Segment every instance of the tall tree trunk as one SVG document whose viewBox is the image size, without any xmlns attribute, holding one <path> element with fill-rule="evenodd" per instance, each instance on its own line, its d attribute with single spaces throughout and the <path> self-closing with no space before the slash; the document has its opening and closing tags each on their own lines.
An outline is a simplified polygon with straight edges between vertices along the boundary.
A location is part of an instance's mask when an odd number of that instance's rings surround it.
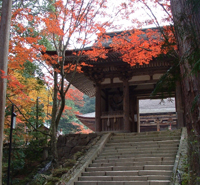
<svg viewBox="0 0 200 185">
<path fill-rule="evenodd" d="M 188 153 L 189 171 L 188 169 L 189 177 L 188 185 L 194 185 L 200 184 L 200 182 L 197 182 L 198 177 L 200 177 L 200 157 L 199 153 L 200 137 L 199 138 L 200 132 L 200 5 L 199 0 L 171 0 L 171 6 L 173 17 L 176 34 L 176 38 L 178 43 L 178 50 L 180 58 L 180 68 L 182 79 L 182 90 L 184 99 L 185 115 L 185 120 L 189 135 L 189 139 L 188 146 L 189 146 Z"/>
<path fill-rule="evenodd" d="M 194 2 L 199 0 L 171 0 L 171 5 L 176 34 L 176 38 L 178 43 L 178 50 L 181 62 L 180 67 L 182 78 L 182 86 L 184 98 L 185 110 L 186 125 L 188 129 L 188 131 L 195 130 L 196 134 L 200 135 L 200 73 L 199 69 L 195 69 L 197 64 L 198 60 L 200 60 L 200 54 L 199 55 L 200 49 L 200 7 L 194 7 Z M 200 65 L 200 61 L 199 62 L 198 68 Z"/>
<path fill-rule="evenodd" d="M 4 71 L 6 76 L 7 72 L 8 54 L 9 41 L 10 25 L 11 19 L 11 15 L 12 1 L 10 0 L 3 0 L 2 9 L 2 13 L 0 27 L 0 70 Z M 2 167 L 3 145 L 3 141 L 4 137 L 3 136 L 4 126 L 5 106 L 6 94 L 7 82 L 5 78 L 1 78 L 0 76 L 0 185 L 2 184 Z M 0 75 L 1 75 L 1 71 L 0 71 Z"/>
</svg>

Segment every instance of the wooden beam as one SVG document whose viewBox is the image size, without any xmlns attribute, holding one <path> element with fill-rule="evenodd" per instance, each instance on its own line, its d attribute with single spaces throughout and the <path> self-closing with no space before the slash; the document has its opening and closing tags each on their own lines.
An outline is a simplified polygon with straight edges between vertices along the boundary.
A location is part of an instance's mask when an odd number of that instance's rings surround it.
<svg viewBox="0 0 200 185">
<path fill-rule="evenodd" d="M 130 108 L 130 110 L 132 119 L 131 130 L 133 132 L 137 132 L 137 117 L 134 116 L 137 115 L 137 98 L 133 95 L 135 94 L 130 93 L 130 92 L 129 90 L 130 96 L 130 105 L 131 103 Z"/>
<path fill-rule="evenodd" d="M 165 74 L 169 68 L 170 67 L 157 67 L 151 68 L 145 67 L 147 68 L 143 68 L 131 69 L 132 68 L 125 70 L 132 74 L 132 76 L 145 75 L 161 74 Z M 124 66 L 119 66 L 117 70 L 117 67 L 116 70 L 112 71 L 108 71 L 106 72 L 104 71 L 105 78 L 110 78 L 119 77 L 121 73 L 121 71 L 123 67 Z"/>
<path fill-rule="evenodd" d="M 140 133 L 140 119 L 139 106 L 139 99 L 137 99 L 137 133 Z"/>
<path fill-rule="evenodd" d="M 112 83 L 110 84 L 103 84 L 101 85 L 103 89 L 104 88 L 116 88 L 124 86 L 123 85 L 123 83 Z"/>
<path fill-rule="evenodd" d="M 129 82 L 130 86 L 134 85 L 138 85 L 149 84 L 156 84 L 158 80 L 142 80 L 140 81 L 133 81 Z"/>
<path fill-rule="evenodd" d="M 153 91 L 153 89 L 144 89 L 142 90 L 134 90 L 134 94 L 140 99 L 145 99 L 143 98 L 151 99 L 149 98 L 154 99 L 158 99 L 162 97 L 163 98 L 171 97 L 175 97 L 175 91 L 171 92 L 170 96 L 167 89 L 162 93 L 156 93 L 158 94 L 153 97 L 150 97 L 150 96 Z"/>
</svg>

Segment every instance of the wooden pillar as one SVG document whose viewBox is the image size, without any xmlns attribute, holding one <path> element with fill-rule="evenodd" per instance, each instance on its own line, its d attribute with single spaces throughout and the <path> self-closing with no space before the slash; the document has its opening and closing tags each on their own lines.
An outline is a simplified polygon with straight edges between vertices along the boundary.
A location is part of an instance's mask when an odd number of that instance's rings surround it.
<svg viewBox="0 0 200 185">
<path fill-rule="evenodd" d="M 160 131 L 160 124 L 161 122 L 158 117 L 154 122 L 155 122 L 157 127 L 157 131 Z"/>
<path fill-rule="evenodd" d="M 131 130 L 129 118 L 129 84 L 127 79 L 126 78 L 123 82 L 123 115 L 124 127 L 124 131 L 127 132 L 131 132 Z"/>
<path fill-rule="evenodd" d="M 181 85 L 179 81 L 177 82 L 176 83 L 176 98 L 175 96 L 176 104 L 177 120 L 177 128 L 182 128 L 184 125 L 184 111 L 182 101 Z"/>
<path fill-rule="evenodd" d="M 102 130 L 101 121 L 101 89 L 100 85 L 97 85 L 96 88 L 96 95 L 95 108 L 96 112 L 95 119 L 95 130 L 96 132 L 100 132 Z"/>
<path fill-rule="evenodd" d="M 139 99 L 137 99 L 137 133 L 140 133 L 140 119 L 139 106 Z"/>
<path fill-rule="evenodd" d="M 132 120 L 131 124 L 130 122 L 131 128 L 131 132 L 137 132 L 137 125 L 136 120 L 137 118 L 135 117 L 136 113 L 137 108 L 136 110 L 136 103 L 137 105 L 136 101 L 137 101 L 135 96 L 132 94 L 134 94 L 133 90 L 132 93 L 130 90 L 129 94 L 130 92 L 130 102 L 129 100 L 130 104 L 129 102 L 130 106 L 130 116 Z"/>
</svg>

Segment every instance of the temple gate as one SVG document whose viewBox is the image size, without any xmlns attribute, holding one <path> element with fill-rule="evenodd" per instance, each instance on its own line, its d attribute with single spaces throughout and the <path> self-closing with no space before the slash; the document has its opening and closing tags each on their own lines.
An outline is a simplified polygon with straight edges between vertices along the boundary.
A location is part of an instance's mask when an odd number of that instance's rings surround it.
<svg viewBox="0 0 200 185">
<path fill-rule="evenodd" d="M 165 74 L 172 64 L 170 58 L 163 56 L 164 57 L 155 58 L 147 64 L 131 66 L 125 62 L 124 63 L 120 57 L 120 53 L 109 50 L 106 59 L 99 58 L 97 61 L 89 60 L 84 57 L 80 60 L 90 65 L 81 67 L 82 73 L 76 73 L 75 77 L 72 79 L 71 74 L 66 74 L 66 78 L 69 82 L 72 80 L 72 84 L 82 92 L 91 97 L 96 96 L 96 106 L 95 129 L 96 132 L 109 131 L 132 132 L 140 132 L 139 99 L 150 99 L 151 92 L 153 91 L 160 77 Z M 181 97 L 181 88 L 179 83 L 177 82 L 176 88 L 171 91 L 171 97 L 175 97 L 177 114 L 177 127 L 179 128 L 183 126 L 183 109 Z M 66 64 L 70 63 L 73 59 L 72 51 L 66 51 Z M 162 97 L 168 97 L 168 87 L 166 87 L 162 93 Z M 49 51 L 48 54 L 53 55 L 57 53 L 54 51 Z M 153 98 L 159 98 L 160 94 Z"/>
<path fill-rule="evenodd" d="M 159 59 L 155 59 L 149 62 L 149 64 L 139 65 L 138 64 L 132 67 L 131 67 L 126 63 L 120 60 L 119 57 L 114 54 L 110 53 L 107 59 L 97 61 L 93 61 L 87 62 L 92 65 L 92 67 L 86 66 L 82 66 L 83 73 L 77 73 L 72 83 L 76 87 L 81 91 L 90 96 L 96 96 L 96 103 L 95 130 L 96 132 L 109 131 L 132 132 L 140 132 L 139 99 L 150 99 L 151 93 L 155 87 L 159 79 L 171 66 L 170 60 L 165 58 L 164 60 Z M 177 114 L 177 127 L 179 128 L 183 126 L 183 108 L 181 102 L 182 102 L 180 94 L 180 86 L 178 83 L 176 87 L 171 93 L 171 97 L 175 97 Z M 162 95 L 163 96 L 168 97 L 167 91 L 168 91 L 167 86 L 165 90 Z M 69 81 L 70 75 L 65 76 Z M 158 94 L 155 98 L 159 98 L 161 94 Z"/>
</svg>

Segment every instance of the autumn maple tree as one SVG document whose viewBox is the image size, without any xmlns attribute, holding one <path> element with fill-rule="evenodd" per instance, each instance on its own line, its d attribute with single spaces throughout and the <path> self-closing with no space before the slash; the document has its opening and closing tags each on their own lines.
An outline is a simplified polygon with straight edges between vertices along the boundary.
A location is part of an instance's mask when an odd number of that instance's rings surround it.
<svg viewBox="0 0 200 185">
<path fill-rule="evenodd" d="M 104 27 L 109 26 L 110 23 L 107 21 L 102 23 L 98 20 L 103 16 L 105 16 L 106 2 L 105 0 L 96 0 L 82 1 L 84 0 L 65 1 L 59 0 L 52 4 L 54 8 L 50 11 L 44 15 L 44 17 L 42 21 L 44 25 L 41 33 L 51 39 L 54 46 L 56 50 L 56 56 L 50 56 L 46 54 L 43 55 L 47 65 L 51 68 L 48 69 L 53 78 L 53 98 L 51 126 L 51 148 L 53 156 L 54 161 L 57 162 L 57 154 L 56 135 L 58 127 L 59 122 L 64 109 L 65 109 L 65 99 L 68 95 L 68 91 L 72 81 L 66 82 L 65 77 L 66 73 L 72 72 L 72 77 L 80 68 L 80 64 L 83 64 L 81 60 L 81 56 L 85 47 L 91 43 L 90 37 L 96 33 L 100 29 Z M 74 50 L 73 54 L 76 56 L 71 62 L 64 53 L 71 48 L 79 48 L 78 50 Z"/>
<path fill-rule="evenodd" d="M 39 33 L 38 27 L 45 19 L 38 12 L 36 13 L 28 7 L 19 7 L 13 9 L 11 27 L 12 32 L 9 47 L 9 52 L 8 75 L 2 72 L 1 79 L 7 79 L 8 83 L 6 112 L 10 113 L 10 107 L 11 103 L 15 104 L 17 116 L 17 123 L 24 124 L 24 127 L 33 130 L 38 129 L 38 121 L 36 109 L 37 104 L 43 105 L 43 111 L 47 116 L 42 118 L 39 123 L 44 123 L 47 119 L 51 119 L 51 111 L 52 107 L 50 103 L 52 102 L 52 94 L 56 96 L 56 102 L 59 107 L 64 105 L 64 109 L 61 111 L 56 110 L 60 114 L 64 111 L 70 114 L 78 113 L 69 106 L 62 102 L 63 94 L 56 93 L 52 92 L 54 85 L 52 73 L 54 70 L 52 67 L 52 62 L 50 66 L 47 65 L 49 61 L 47 61 L 47 64 L 42 63 L 41 57 L 41 51 L 45 52 L 45 46 L 51 49 L 52 45 L 46 38 L 50 39 L 51 34 L 47 34 L 44 29 L 40 35 Z M 67 88 L 64 98 L 75 102 L 80 105 L 82 102 L 83 93 L 77 93 L 75 89 L 69 88 L 68 84 L 65 80 L 64 88 Z M 10 118 L 9 114 L 6 114 L 5 127 L 9 127 Z M 44 76 L 43 71 L 39 69 L 38 65 L 43 66 L 49 75 Z M 51 6 L 52 14 L 53 14 L 55 6 Z M 59 74 L 59 69 L 55 68 L 55 71 Z M 57 136 L 57 129 L 53 133 Z M 72 66 L 72 71 L 75 66 Z"/>
</svg>

